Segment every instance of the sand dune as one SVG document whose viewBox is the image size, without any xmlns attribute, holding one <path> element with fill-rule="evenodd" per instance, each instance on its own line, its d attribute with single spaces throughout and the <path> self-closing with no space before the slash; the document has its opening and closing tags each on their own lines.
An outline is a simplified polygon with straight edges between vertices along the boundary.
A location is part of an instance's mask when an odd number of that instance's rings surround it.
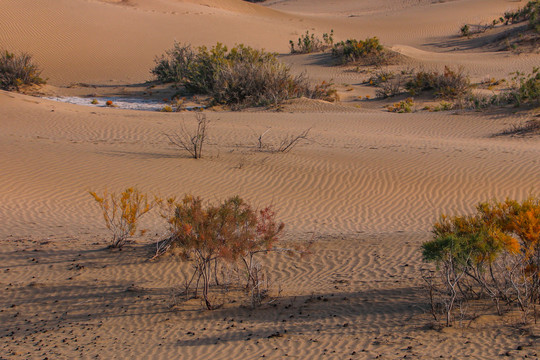
<svg viewBox="0 0 540 360">
<path fill-rule="evenodd" d="M 333 81 L 342 97 L 340 104 L 298 98 L 277 111 L 259 109 L 242 112 L 204 111 L 210 122 L 208 146 L 202 160 L 192 160 L 169 143 L 166 137 L 183 123 L 193 127 L 194 113 L 161 113 L 75 105 L 0 90 L 0 287 L 0 358 L 60 358 L 245 359 L 294 357 L 299 359 L 448 358 L 538 358 L 538 325 L 521 326 L 519 316 L 479 317 L 464 326 L 437 331 L 431 328 L 426 295 L 422 288 L 420 244 L 430 238 L 429 228 L 441 213 L 468 213 L 480 201 L 507 197 L 521 199 L 540 190 L 540 149 L 538 136 L 493 136 L 538 116 L 538 110 L 522 108 L 479 112 L 453 111 L 396 114 L 385 111 L 386 102 L 365 100 L 375 89 L 364 84 L 370 73 L 347 66 L 332 66 L 328 54 L 287 55 L 289 42 L 309 30 L 318 34 L 334 29 L 336 40 L 377 35 L 386 46 L 403 55 L 403 67 L 442 69 L 445 65 L 462 66 L 474 82 L 490 77 L 507 78 L 513 70 L 528 72 L 540 62 L 538 53 L 493 52 L 479 39 L 458 39 L 460 25 L 487 22 L 524 2 L 501 0 L 429 0 L 371 1 L 273 0 L 255 4 L 239 0 L 12 0 L 0 2 L 0 49 L 32 52 L 50 83 L 37 92 L 52 96 L 138 96 L 147 91 L 153 59 L 176 41 L 202 45 L 243 43 L 282 53 L 281 59 L 296 73 L 305 71 L 313 81 Z M 151 231 L 118 253 L 105 249 L 109 235 L 88 190 L 118 191 L 134 185 L 146 192 L 163 196 L 193 193 L 213 201 L 237 194 L 259 207 L 271 203 L 286 226 L 285 240 L 316 238 L 312 256 L 298 259 L 272 254 L 263 258 L 275 294 L 282 289 L 275 303 L 252 311 L 237 293 L 216 294 L 225 307 L 204 312 L 198 299 L 185 300 L 178 295 L 192 265 L 168 256 L 149 262 L 155 241 L 165 236 L 165 226 L 156 212 L 143 221 Z M 264 142 L 270 146 L 310 128 L 309 139 L 286 154 L 256 150 L 257 137 L 265 132 Z M 153 98 L 168 97 L 171 91 L 155 88 Z"/>
</svg>

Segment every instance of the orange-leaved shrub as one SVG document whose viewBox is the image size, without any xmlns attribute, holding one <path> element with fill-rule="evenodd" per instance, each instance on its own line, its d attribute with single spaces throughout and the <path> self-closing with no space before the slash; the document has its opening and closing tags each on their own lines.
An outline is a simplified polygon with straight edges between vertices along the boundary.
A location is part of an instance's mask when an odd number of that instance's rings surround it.
<svg viewBox="0 0 540 360">
<path fill-rule="evenodd" d="M 540 298 L 540 198 L 532 196 L 521 202 L 508 199 L 502 202 L 496 201 L 480 203 L 476 208 L 476 213 L 472 215 L 448 217 L 443 216 L 433 227 L 433 240 L 426 242 L 422 246 L 424 260 L 436 263 L 437 268 L 434 274 L 424 278 L 429 285 L 432 314 L 437 319 L 437 309 L 444 309 L 447 326 L 452 323 L 452 312 L 456 304 L 463 304 L 471 300 L 486 297 L 491 299 L 496 306 L 497 312 L 501 314 L 501 302 L 508 305 L 517 304 L 525 314 L 534 309 Z"/>
<path fill-rule="evenodd" d="M 147 195 L 142 193 L 136 188 L 130 187 L 118 194 L 105 191 L 101 196 L 93 191 L 89 192 L 99 206 L 101 210 L 106 226 L 112 233 L 112 238 L 109 247 L 114 248 L 119 248 L 123 247 L 130 237 L 134 236 L 137 231 L 139 219 L 153 208 L 158 200 L 156 199 L 149 199 Z M 141 230 L 142 235 L 146 230 Z"/>
<path fill-rule="evenodd" d="M 197 277 L 197 284 L 202 281 L 202 294 L 205 305 L 209 309 L 213 309 L 217 306 L 212 303 L 209 294 L 210 287 L 213 277 L 218 284 L 216 264 L 221 261 L 232 263 L 241 262 L 245 270 L 246 280 L 246 289 L 250 292 L 255 303 L 260 302 L 263 296 L 260 282 L 261 278 L 260 267 L 254 260 L 255 255 L 277 250 L 275 246 L 277 240 L 285 225 L 275 220 L 275 214 L 270 207 L 257 211 L 238 196 L 232 197 L 218 204 L 205 204 L 201 198 L 188 195 L 179 201 L 172 197 L 166 201 L 169 210 L 164 216 L 169 224 L 170 240 L 172 245 L 180 250 L 181 254 L 195 262 L 195 268 L 192 280 Z"/>
</svg>

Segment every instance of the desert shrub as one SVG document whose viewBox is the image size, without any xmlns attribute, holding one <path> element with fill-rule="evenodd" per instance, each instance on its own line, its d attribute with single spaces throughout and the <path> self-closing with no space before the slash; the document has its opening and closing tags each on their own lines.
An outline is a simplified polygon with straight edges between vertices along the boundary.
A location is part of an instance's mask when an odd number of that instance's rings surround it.
<svg viewBox="0 0 540 360">
<path fill-rule="evenodd" d="M 350 39 L 336 43 L 332 49 L 332 55 L 337 58 L 343 63 L 345 63 L 361 61 L 366 64 L 383 64 L 388 63 L 388 54 L 381 44 L 377 37 L 372 37 L 362 41 L 363 40 Z"/>
<path fill-rule="evenodd" d="M 330 102 L 337 102 L 341 99 L 335 88 L 333 83 L 324 81 L 316 85 L 312 88 L 308 89 L 307 93 L 309 98 L 318 99 Z"/>
<path fill-rule="evenodd" d="M 461 35 L 464 36 L 469 36 L 471 34 L 470 30 L 470 26 L 466 24 L 464 25 L 460 28 Z"/>
<path fill-rule="evenodd" d="M 408 98 L 406 99 L 401 101 L 393 104 L 393 105 L 387 107 L 388 111 L 392 112 L 403 113 L 411 113 L 413 110 L 414 102 L 412 98 Z"/>
<path fill-rule="evenodd" d="M 507 98 L 509 102 L 520 106 L 523 103 L 540 103 L 540 68 L 536 67 L 531 73 L 527 75 L 523 73 L 516 72 L 513 78 L 515 84 L 512 89 L 508 93 L 501 95 Z"/>
<path fill-rule="evenodd" d="M 329 33 L 324 33 L 321 39 L 317 37 L 312 33 L 311 35 L 308 30 L 304 35 L 300 36 L 295 44 L 293 40 L 289 40 L 291 54 L 298 53 L 303 53 L 301 54 L 323 51 L 327 49 L 332 47 L 333 43 L 333 30 Z"/>
<path fill-rule="evenodd" d="M 123 247 L 130 237 L 136 234 L 139 219 L 154 207 L 156 200 L 148 199 L 147 195 L 134 188 L 128 188 L 119 194 L 104 192 L 101 196 L 93 191 L 89 192 L 101 209 L 106 226 L 113 234 L 109 247 L 114 248 L 119 248 Z M 141 234 L 145 232 L 145 230 L 141 230 Z"/>
<path fill-rule="evenodd" d="M 292 76 L 287 66 L 281 63 L 266 63 L 236 62 L 236 63 L 225 65 L 219 70 L 215 81 L 215 85 L 210 94 L 217 103 L 228 104 L 233 104 L 233 110 L 247 106 L 266 106 L 278 104 L 290 98 L 298 97 L 309 94 L 309 85 L 304 75 Z"/>
<path fill-rule="evenodd" d="M 302 141 L 308 141 L 310 140 L 308 136 L 311 129 L 312 128 L 308 128 L 303 131 L 299 133 L 295 134 L 287 134 L 286 136 L 279 138 L 277 143 L 273 144 L 268 143 L 264 142 L 263 137 L 271 130 L 269 129 L 259 135 L 257 139 L 257 151 L 263 151 L 273 153 L 288 153 L 293 149 Z"/>
<path fill-rule="evenodd" d="M 462 304 L 475 299 L 490 298 L 494 303 L 501 314 L 501 302 L 510 306 L 516 303 L 524 313 L 530 311 L 540 299 L 540 198 L 530 197 L 522 202 L 507 199 L 503 202 L 493 201 L 478 204 L 475 214 L 466 216 L 443 217 L 432 227 L 433 240 L 427 242 L 422 245 L 423 260 L 429 262 L 434 262 L 437 266 L 434 275 L 424 277 L 429 286 L 433 317 L 437 318 L 437 309 L 443 307 L 447 326 L 452 323 L 452 313 L 456 304 Z"/>
<path fill-rule="evenodd" d="M 518 125 L 514 125 L 507 129 L 506 129 L 499 133 L 492 135 L 495 136 L 505 136 L 509 135 L 514 136 L 524 136 L 536 134 L 540 134 L 540 120 L 533 120 L 526 121 L 526 123 Z"/>
<path fill-rule="evenodd" d="M 506 25 L 526 21 L 528 21 L 531 28 L 537 31 L 539 30 L 540 20 L 540 0 L 535 0 L 533 1 L 529 1 L 524 7 L 514 11 L 509 11 L 505 12 L 503 17 Z"/>
<path fill-rule="evenodd" d="M 519 72 L 515 72 L 509 89 L 490 96 L 475 94 L 471 94 L 465 97 L 460 106 L 464 108 L 483 109 L 492 106 L 502 106 L 509 105 L 520 106 L 524 104 L 532 104 L 532 105 L 540 103 L 540 68 L 534 68 L 531 73 L 527 74 Z"/>
<path fill-rule="evenodd" d="M 205 205 L 202 199 L 187 194 L 180 202 L 173 198 L 167 200 L 170 211 L 165 216 L 169 224 L 170 240 L 173 246 L 178 249 L 183 256 L 194 261 L 194 273 L 192 279 L 197 277 L 197 284 L 202 281 L 202 294 L 205 305 L 208 309 L 215 309 L 217 304 L 212 304 L 209 293 L 212 280 L 218 281 L 216 268 L 218 261 L 233 263 L 240 262 L 244 270 L 246 282 L 245 288 L 252 294 L 252 300 L 260 299 L 265 295 L 261 293 L 261 266 L 255 259 L 256 255 L 276 250 L 275 245 L 278 238 L 284 227 L 283 223 L 276 222 L 274 212 L 268 207 L 259 211 L 255 210 L 238 196 L 230 198 L 216 205 L 211 204 Z"/>
<path fill-rule="evenodd" d="M 471 92 L 471 85 L 468 77 L 461 68 L 454 70 L 447 66 L 446 65 L 444 71 L 442 74 L 435 71 L 431 72 L 425 71 L 421 71 L 416 73 L 411 80 L 406 83 L 405 87 L 411 94 L 415 95 L 423 91 L 431 90 L 435 91 L 435 96 L 448 99 L 456 99 L 461 98 Z"/>
<path fill-rule="evenodd" d="M 179 131 L 165 134 L 171 144 L 172 144 L 184 151 L 188 152 L 192 158 L 197 159 L 202 158 L 203 146 L 206 140 L 209 121 L 204 113 L 196 113 L 196 126 L 195 130 L 189 131 L 183 122 Z"/>
<path fill-rule="evenodd" d="M 7 90 L 19 90 L 20 86 L 25 85 L 40 84 L 44 84 L 45 80 L 40 77 L 41 71 L 37 65 L 33 61 L 31 55 L 25 53 L 18 55 L 3 50 L 0 54 L 0 89 Z"/>
<path fill-rule="evenodd" d="M 370 85 L 377 87 L 376 94 L 377 98 L 386 98 L 395 96 L 399 94 L 403 91 L 404 79 L 405 81 L 404 73 L 400 73 L 396 74 L 389 71 L 382 70 L 378 71 L 368 80 Z"/>
<path fill-rule="evenodd" d="M 290 68 L 277 59 L 276 54 L 254 49 L 243 45 L 238 45 L 229 51 L 226 46 L 219 43 L 210 49 L 203 46 L 193 50 L 190 45 L 183 45 L 175 44 L 174 48 L 160 58 L 156 59 L 156 66 L 152 71 L 159 81 L 166 82 L 173 82 L 182 86 L 188 91 L 193 93 L 210 95 L 213 103 L 231 105 L 234 110 L 247 106 L 276 105 L 287 99 L 304 96 L 311 97 L 325 96 L 321 92 L 311 88 L 308 81 L 304 75 L 293 76 L 290 72 Z"/>
<path fill-rule="evenodd" d="M 442 111 L 446 111 L 451 110 L 455 107 L 454 106 L 453 104 L 448 102 L 443 101 L 433 108 L 433 111 L 437 112 Z"/>
</svg>

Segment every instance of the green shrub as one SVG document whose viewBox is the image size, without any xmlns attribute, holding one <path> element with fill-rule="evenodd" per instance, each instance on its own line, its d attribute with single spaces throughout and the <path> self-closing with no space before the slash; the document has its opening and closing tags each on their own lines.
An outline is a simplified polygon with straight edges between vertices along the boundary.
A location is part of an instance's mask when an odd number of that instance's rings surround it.
<svg viewBox="0 0 540 360">
<path fill-rule="evenodd" d="M 393 104 L 393 105 L 387 107 L 388 111 L 392 112 L 403 113 L 410 113 L 413 111 L 412 107 L 414 106 L 414 102 L 412 98 L 408 98 L 406 99 L 401 101 Z"/>
<path fill-rule="evenodd" d="M 44 84 L 45 80 L 40 77 L 41 71 L 33 62 L 31 55 L 24 53 L 17 55 L 8 51 L 0 52 L 0 89 L 7 90 L 19 90 L 20 86 L 25 85 L 40 84 Z"/>
<path fill-rule="evenodd" d="M 248 106 L 259 106 L 276 105 L 288 99 L 304 96 L 319 98 L 325 95 L 316 89 L 312 89 L 304 75 L 294 76 L 290 73 L 290 68 L 278 60 L 276 54 L 254 49 L 248 46 L 238 45 L 229 51 L 226 46 L 219 43 L 210 49 L 203 46 L 193 50 L 190 45 L 183 45 L 175 44 L 174 48 L 160 58 L 156 59 L 156 65 L 152 72 L 160 82 L 173 82 L 184 87 L 188 91 L 193 93 L 210 95 L 212 103 L 230 105 L 233 109 L 237 109 Z"/>
<path fill-rule="evenodd" d="M 524 103 L 540 103 L 540 68 L 537 67 L 528 75 L 518 72 L 516 72 L 513 79 L 515 83 L 514 88 L 507 93 L 502 95 L 507 98 L 508 102 L 515 104 L 518 106 Z"/>
<path fill-rule="evenodd" d="M 324 32 L 322 40 L 314 35 L 316 34 L 310 34 L 308 30 L 304 35 L 300 36 L 297 41 L 296 46 L 293 40 L 289 41 L 291 54 L 298 53 L 310 53 L 314 52 L 323 51 L 333 46 L 333 29 L 329 34 Z"/>
<path fill-rule="evenodd" d="M 448 102 L 442 101 L 440 104 L 434 107 L 433 111 L 437 112 L 441 111 L 445 111 L 452 110 L 454 106 L 453 104 Z"/>
<path fill-rule="evenodd" d="M 462 68 L 454 70 L 447 66 L 445 66 L 444 72 L 441 74 L 437 72 L 431 72 L 421 71 L 415 74 L 412 79 L 407 82 L 405 86 L 410 93 L 414 95 L 423 91 L 432 90 L 434 91 L 436 96 L 441 98 L 452 99 L 461 98 L 471 92 L 471 85 L 467 75 L 465 75 Z"/>
<path fill-rule="evenodd" d="M 460 30 L 462 36 L 469 36 L 470 34 L 470 26 L 466 24 L 462 26 Z"/>
<path fill-rule="evenodd" d="M 535 0 L 533 1 L 529 1 L 523 8 L 513 11 L 508 11 L 504 13 L 504 16 L 499 19 L 500 22 L 504 22 L 505 25 L 527 21 L 529 22 L 529 27 L 537 32 L 540 32 L 540 0 Z"/>
<path fill-rule="evenodd" d="M 450 325 L 452 321 L 452 312 L 456 304 L 462 304 L 475 299 L 490 298 L 496 306 L 500 315 L 502 302 L 508 305 L 517 304 L 526 315 L 540 298 L 540 198 L 530 197 L 522 202 L 511 200 L 487 202 L 478 204 L 474 215 L 448 217 L 444 216 L 433 227 L 433 240 L 427 242 L 422 245 L 422 252 L 424 261 L 436 263 L 437 267 L 434 273 L 424 277 L 428 285 L 433 315 L 437 319 L 437 308 L 443 308 L 446 316 L 446 324 Z"/>
<path fill-rule="evenodd" d="M 366 63 L 375 64 L 385 63 L 387 61 L 385 51 L 378 38 L 376 36 L 362 41 L 363 40 L 349 39 L 335 44 L 332 49 L 332 56 L 339 58 L 342 63 L 355 62 L 361 60 Z"/>
<path fill-rule="evenodd" d="M 540 19 L 540 0 L 535 0 L 533 1 L 529 1 L 523 8 L 513 11 L 509 11 L 504 13 L 504 20 L 506 25 L 519 22 L 528 21 L 531 28 L 538 30 L 536 27 L 539 23 Z"/>
</svg>

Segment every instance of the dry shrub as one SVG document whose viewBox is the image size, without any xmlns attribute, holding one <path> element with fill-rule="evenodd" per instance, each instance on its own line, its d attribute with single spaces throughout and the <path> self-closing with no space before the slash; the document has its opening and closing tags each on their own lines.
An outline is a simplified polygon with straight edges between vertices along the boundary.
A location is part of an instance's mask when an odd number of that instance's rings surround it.
<svg viewBox="0 0 540 360">
<path fill-rule="evenodd" d="M 433 90 L 437 97 L 448 99 L 459 99 L 470 93 L 471 89 L 471 85 L 468 76 L 464 73 L 464 69 L 460 67 L 455 70 L 447 66 L 446 65 L 444 71 L 442 74 L 435 71 L 432 72 L 424 71 L 417 72 L 412 79 L 407 82 L 405 86 L 410 93 L 414 95 L 424 91 Z"/>
<path fill-rule="evenodd" d="M 20 86 L 25 85 L 40 84 L 44 84 L 45 80 L 40 77 L 41 71 L 37 65 L 33 63 L 32 56 L 25 53 L 18 55 L 6 51 L 0 52 L 0 89 L 7 90 L 19 90 Z"/>
<path fill-rule="evenodd" d="M 531 135 L 540 134 L 540 120 L 528 120 L 525 124 L 519 125 L 514 125 L 507 129 L 499 133 L 493 136 L 524 136 Z"/>
<path fill-rule="evenodd" d="M 289 152 L 294 148 L 302 141 L 310 141 L 308 136 L 311 129 L 312 128 L 308 128 L 297 134 L 289 134 L 279 139 L 277 144 L 271 144 L 263 142 L 263 138 L 270 130 L 269 128 L 264 132 L 258 136 L 257 147 L 257 151 L 265 151 L 273 153 L 285 153 Z"/>
<path fill-rule="evenodd" d="M 169 134 L 164 134 L 172 144 L 181 149 L 188 152 L 192 158 L 197 159 L 202 158 L 203 146 L 207 137 L 207 133 L 209 121 L 204 113 L 196 113 L 196 121 L 197 125 L 194 131 L 189 131 L 183 122 L 180 129 L 178 132 L 173 132 Z"/>
</svg>

